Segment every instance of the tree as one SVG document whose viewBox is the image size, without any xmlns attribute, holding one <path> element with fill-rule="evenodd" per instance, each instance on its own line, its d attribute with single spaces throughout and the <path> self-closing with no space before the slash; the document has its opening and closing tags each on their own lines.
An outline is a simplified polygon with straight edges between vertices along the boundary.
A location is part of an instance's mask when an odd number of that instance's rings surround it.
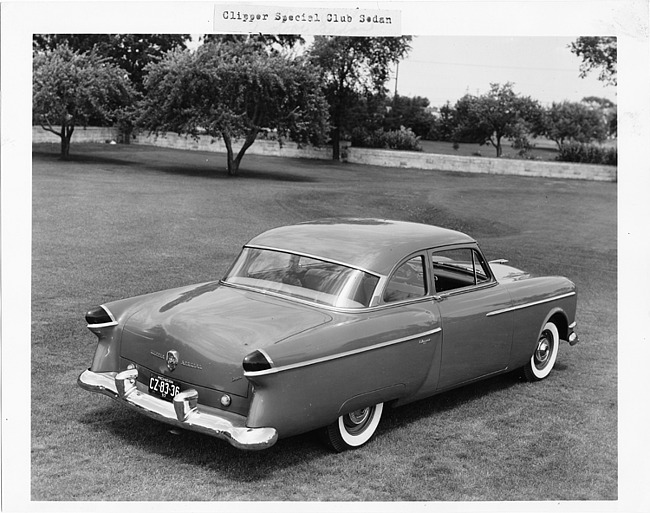
<svg viewBox="0 0 650 513">
<path fill-rule="evenodd" d="M 455 132 L 456 132 L 457 117 L 453 104 L 452 106 L 448 100 L 443 106 L 437 109 L 437 114 L 434 119 L 430 132 L 427 134 L 427 138 L 431 140 L 450 142 L 453 142 Z"/>
<path fill-rule="evenodd" d="M 617 105 L 609 99 L 592 96 L 582 98 L 581 102 L 586 105 L 591 109 L 599 112 L 607 128 L 607 137 L 617 137 Z"/>
<path fill-rule="evenodd" d="M 301 144 L 305 143 L 320 144 L 328 128 L 327 104 L 320 87 L 319 77 L 315 69 L 303 58 L 292 59 L 278 54 L 268 54 L 252 42 L 205 43 L 195 52 L 176 50 L 169 53 L 158 62 L 149 65 L 145 85 L 147 91 L 139 124 L 152 132 L 171 131 L 196 137 L 202 132 L 216 138 L 223 138 L 227 151 L 227 168 L 230 175 L 237 174 L 243 156 L 262 130 L 276 130 L 281 141 L 287 137 Z M 245 137 L 245 142 L 236 156 L 232 144 L 235 137 Z"/>
<path fill-rule="evenodd" d="M 157 60 L 168 51 L 178 48 L 186 48 L 186 44 L 192 37 L 187 34 L 47 34 L 43 35 L 35 35 L 33 39 L 34 52 L 51 51 L 64 44 L 74 51 L 85 52 L 94 50 L 98 55 L 109 58 L 115 65 L 119 66 L 127 72 L 132 83 L 138 91 L 143 92 L 144 69 L 149 63 Z"/>
<path fill-rule="evenodd" d="M 419 137 L 426 137 L 430 132 L 435 122 L 435 119 L 429 108 L 430 103 L 428 99 L 420 96 L 410 97 L 395 95 L 389 105 L 389 111 L 386 116 L 384 127 L 387 130 L 398 130 L 402 127 L 408 127 Z"/>
<path fill-rule="evenodd" d="M 69 155 L 71 138 L 76 127 L 80 125 L 86 126 L 91 118 L 101 119 L 107 122 L 113 121 L 120 111 L 128 107 L 134 101 L 135 93 L 124 70 L 109 62 L 107 58 L 100 56 L 94 51 L 80 53 L 63 44 L 50 51 L 39 53 L 33 59 L 33 122 L 46 130 L 55 134 L 61 138 L 61 157 L 66 159 Z"/>
<path fill-rule="evenodd" d="M 541 134 L 554 141 L 560 150 L 566 142 L 572 141 L 580 143 L 589 143 L 594 140 L 603 141 L 607 135 L 607 127 L 600 112 L 587 106 L 586 104 L 577 102 L 564 101 L 559 103 L 554 102 L 551 106 L 544 110 Z"/>
<path fill-rule="evenodd" d="M 296 46 L 304 45 L 305 41 L 303 37 L 299 35 L 283 34 L 278 35 L 272 34 L 259 34 L 207 34 L 202 37 L 204 43 L 223 43 L 246 44 L 258 45 L 260 50 L 270 53 L 276 53 L 289 52 L 294 50 Z"/>
<path fill-rule="evenodd" d="M 541 108 L 538 102 L 528 97 L 521 97 L 512 90 L 512 82 L 501 85 L 493 83 L 488 93 L 480 96 L 466 95 L 458 100 L 454 108 L 456 119 L 456 127 L 454 138 L 460 142 L 469 142 L 481 144 L 491 144 L 496 150 L 497 158 L 502 155 L 502 138 L 523 140 L 528 132 L 532 132 L 535 125 L 539 123 Z"/>
<path fill-rule="evenodd" d="M 332 121 L 332 133 L 333 159 L 338 160 L 340 156 L 340 142 L 342 134 L 350 131 L 352 127 L 348 115 L 355 99 L 359 94 L 366 95 L 370 92 L 385 94 L 384 86 L 388 79 L 391 65 L 397 63 L 406 56 L 410 48 L 411 36 L 395 37 L 355 37 L 333 36 L 316 36 L 309 51 L 310 58 L 322 71 L 322 80 L 325 85 L 325 91 L 330 107 L 330 114 Z"/>
<path fill-rule="evenodd" d="M 599 74 L 598 79 L 608 85 L 617 85 L 617 37 L 579 37 L 574 42 L 569 45 L 571 52 L 582 58 L 582 62 L 580 66 L 580 77 L 584 78 L 587 74 L 593 70 L 599 70 Z"/>
</svg>

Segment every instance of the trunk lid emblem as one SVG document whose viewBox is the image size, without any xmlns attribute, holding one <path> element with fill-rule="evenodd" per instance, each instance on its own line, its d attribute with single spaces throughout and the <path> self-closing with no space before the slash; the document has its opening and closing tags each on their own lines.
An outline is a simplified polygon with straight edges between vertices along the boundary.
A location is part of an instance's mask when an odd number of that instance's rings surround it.
<svg viewBox="0 0 650 513">
<path fill-rule="evenodd" d="M 174 350 L 171 350 L 166 352 L 166 360 L 167 366 L 170 371 L 174 371 L 174 370 L 177 366 L 179 362 L 179 356 L 178 352 Z"/>
</svg>

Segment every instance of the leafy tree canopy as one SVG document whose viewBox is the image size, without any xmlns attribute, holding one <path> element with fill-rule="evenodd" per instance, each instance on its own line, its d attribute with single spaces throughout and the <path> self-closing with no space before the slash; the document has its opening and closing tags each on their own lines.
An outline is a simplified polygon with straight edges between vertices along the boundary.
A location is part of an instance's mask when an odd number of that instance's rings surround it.
<svg viewBox="0 0 650 513">
<path fill-rule="evenodd" d="M 607 129 L 607 135 L 610 137 L 617 137 L 617 104 L 608 99 L 592 96 L 582 98 L 581 103 L 587 105 L 590 109 L 598 111 L 603 119 Z"/>
<path fill-rule="evenodd" d="M 74 50 L 81 52 L 95 50 L 97 54 L 108 58 L 115 64 L 126 70 L 133 84 L 139 91 L 143 91 L 144 69 L 148 63 L 155 61 L 168 51 L 177 48 L 186 48 L 186 44 L 192 37 L 187 34 L 46 34 L 42 35 L 35 35 L 33 39 L 33 46 L 35 53 L 52 50 L 63 44 Z"/>
<path fill-rule="evenodd" d="M 390 75 L 390 66 L 397 63 L 407 55 L 410 50 L 411 37 L 356 37 L 334 36 L 316 36 L 309 51 L 309 57 L 313 63 L 319 66 L 330 109 L 333 127 L 332 132 L 333 158 L 339 160 L 339 145 L 341 134 L 350 130 L 351 125 L 348 113 L 356 98 L 360 95 L 371 93 L 385 94 L 385 85 Z"/>
<path fill-rule="evenodd" d="M 302 36 L 286 34 L 282 35 L 266 34 L 210 34 L 203 36 L 204 43 L 228 43 L 241 44 L 245 43 L 249 44 L 256 45 L 262 50 L 268 53 L 278 53 L 289 52 L 297 46 L 303 45 L 306 42 Z"/>
<path fill-rule="evenodd" d="M 61 156 L 65 158 L 69 156 L 70 140 L 76 126 L 85 126 L 90 119 L 98 119 L 110 122 L 134 101 L 135 93 L 125 71 L 101 56 L 94 50 L 82 53 L 73 50 L 65 43 L 52 50 L 39 53 L 33 59 L 33 122 L 40 125 L 46 130 L 58 135 L 61 139 Z"/>
<path fill-rule="evenodd" d="M 580 37 L 568 46 L 573 53 L 582 59 L 580 70 L 580 77 L 584 78 L 587 74 L 593 70 L 599 70 L 599 80 L 609 85 L 617 86 L 617 41 L 616 37 Z"/>
<path fill-rule="evenodd" d="M 409 127 L 419 138 L 427 137 L 431 131 L 435 123 L 435 119 L 429 107 L 430 103 L 428 99 L 420 96 L 410 97 L 396 95 L 391 102 L 387 103 L 387 111 L 384 129 L 389 130 L 397 130 L 401 127 Z"/>
<path fill-rule="evenodd" d="M 566 142 L 590 143 L 595 140 L 602 141 L 607 137 L 607 126 L 605 120 L 600 111 L 591 108 L 584 103 L 564 101 L 559 103 L 554 103 L 544 111 L 542 126 L 543 124 L 542 134 L 557 144 L 560 150 Z"/>
<path fill-rule="evenodd" d="M 275 130 L 281 140 L 287 138 L 302 143 L 320 144 L 328 128 L 326 101 L 321 91 L 319 76 L 313 66 L 303 58 L 292 59 L 278 54 L 265 54 L 255 42 L 230 42 L 208 43 L 200 46 L 196 52 L 177 50 L 167 53 L 160 61 L 149 65 L 145 85 L 147 92 L 139 125 L 154 132 L 169 131 L 197 136 L 201 131 L 213 137 L 222 137 L 227 148 L 229 174 L 237 174 L 242 157 L 262 130 Z M 232 139 L 236 137 L 245 137 L 244 144 L 236 157 L 232 148 Z"/>
<path fill-rule="evenodd" d="M 455 106 L 455 111 L 457 128 L 454 137 L 460 142 L 470 142 L 482 144 L 491 144 L 496 150 L 497 157 L 502 156 L 502 138 L 520 139 L 530 132 L 539 121 L 541 110 L 539 103 L 529 97 L 523 97 L 514 92 L 512 82 L 501 85 L 493 83 L 487 93 L 479 96 L 467 95 L 458 100 Z"/>
</svg>

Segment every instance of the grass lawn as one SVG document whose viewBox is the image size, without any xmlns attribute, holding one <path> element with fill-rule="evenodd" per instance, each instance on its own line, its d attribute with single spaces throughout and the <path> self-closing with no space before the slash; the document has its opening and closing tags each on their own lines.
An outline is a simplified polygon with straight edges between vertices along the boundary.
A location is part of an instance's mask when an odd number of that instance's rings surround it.
<svg viewBox="0 0 650 513">
<path fill-rule="evenodd" d="M 139 146 L 73 145 L 71 162 L 58 161 L 56 145 L 35 145 L 33 154 L 31 494 L 33 500 L 218 501 L 505 501 L 613 500 L 617 498 L 617 295 L 616 184 L 594 182 L 380 168 L 306 160 L 245 156 L 239 178 L 227 177 L 223 155 Z M 375 439 L 361 450 L 331 454 L 312 433 L 279 441 L 271 450 L 255 453 L 241 452 L 214 438 L 190 432 L 172 433 L 169 427 L 128 410 L 109 399 L 88 393 L 76 386 L 77 375 L 90 365 L 97 339 L 85 328 L 84 313 L 88 308 L 114 299 L 220 278 L 244 242 L 265 229 L 285 224 L 327 216 L 371 216 L 432 223 L 468 232 L 479 241 L 488 259 L 507 258 L 512 264 L 537 273 L 564 274 L 578 286 L 578 346 L 562 345 L 555 370 L 546 381 L 530 385 L 509 374 L 386 412 Z"/>
<path fill-rule="evenodd" d="M 483 145 L 464 143 L 459 144 L 457 149 L 454 149 L 453 143 L 449 142 L 433 141 L 421 140 L 422 151 L 426 153 L 430 153 L 461 156 L 480 156 L 490 158 L 496 158 L 496 149 L 490 144 Z M 530 139 L 534 147 L 529 152 L 530 156 L 537 160 L 546 161 L 555 161 L 558 154 L 558 148 L 556 143 L 543 137 Z M 511 142 L 507 140 L 502 141 L 503 158 L 508 158 L 519 159 L 518 150 L 514 149 Z M 600 146 L 608 148 L 614 148 L 618 145 L 616 139 L 612 139 L 603 142 Z"/>
<path fill-rule="evenodd" d="M 490 158 L 496 158 L 496 149 L 490 144 L 483 145 L 464 143 L 460 143 L 455 150 L 452 142 L 433 141 L 421 140 L 422 151 L 426 153 L 430 153 L 461 156 L 480 156 Z M 536 159 L 544 161 L 555 161 L 558 152 L 556 143 L 545 139 L 532 139 L 531 142 L 535 147 L 529 151 L 530 155 Z M 503 158 L 510 158 L 519 159 L 518 150 L 514 149 L 509 141 L 505 140 L 502 142 Z"/>
</svg>

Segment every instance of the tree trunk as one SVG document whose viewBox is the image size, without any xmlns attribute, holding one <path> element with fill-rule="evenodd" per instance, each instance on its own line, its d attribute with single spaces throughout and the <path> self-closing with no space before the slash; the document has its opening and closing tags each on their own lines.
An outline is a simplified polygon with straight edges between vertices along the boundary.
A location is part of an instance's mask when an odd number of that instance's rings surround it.
<svg viewBox="0 0 650 513">
<path fill-rule="evenodd" d="M 338 127 L 335 127 L 332 131 L 332 158 L 336 161 L 340 160 L 340 131 Z"/>
<path fill-rule="evenodd" d="M 496 150 L 496 154 L 497 158 L 501 157 L 502 153 L 502 148 L 501 141 L 502 135 L 498 134 L 500 133 L 496 133 L 492 135 L 494 135 L 494 140 L 492 136 L 488 139 L 490 143 Z"/>
<path fill-rule="evenodd" d="M 61 150 L 60 157 L 65 160 L 69 158 L 70 150 L 70 143 L 72 135 L 74 131 L 74 126 L 67 126 L 64 124 L 61 128 L 61 134 L 60 132 L 61 142 Z"/>
<path fill-rule="evenodd" d="M 237 174 L 239 166 L 238 163 L 235 163 L 234 153 L 232 147 L 232 140 L 229 133 L 224 131 L 222 135 L 227 151 L 227 170 L 229 175 L 233 176 Z"/>
<path fill-rule="evenodd" d="M 332 156 L 333 160 L 338 161 L 340 160 L 340 150 L 341 128 L 343 116 L 343 104 L 344 100 L 343 93 L 341 93 L 341 97 L 337 99 L 336 104 L 334 108 L 334 126 L 332 130 Z M 340 87 L 342 88 L 342 84 Z"/>
<path fill-rule="evenodd" d="M 70 126 L 62 123 L 60 135 L 61 141 L 61 148 L 60 157 L 65 160 L 69 158 L 70 150 L 70 143 L 72 135 L 74 131 L 74 125 Z"/>
<path fill-rule="evenodd" d="M 239 171 L 240 164 L 246 152 L 255 141 L 260 130 L 254 127 L 248 134 L 242 147 L 235 158 L 232 146 L 232 140 L 230 134 L 226 132 L 221 133 L 227 149 L 227 164 L 228 174 L 231 176 L 236 176 Z"/>
</svg>

